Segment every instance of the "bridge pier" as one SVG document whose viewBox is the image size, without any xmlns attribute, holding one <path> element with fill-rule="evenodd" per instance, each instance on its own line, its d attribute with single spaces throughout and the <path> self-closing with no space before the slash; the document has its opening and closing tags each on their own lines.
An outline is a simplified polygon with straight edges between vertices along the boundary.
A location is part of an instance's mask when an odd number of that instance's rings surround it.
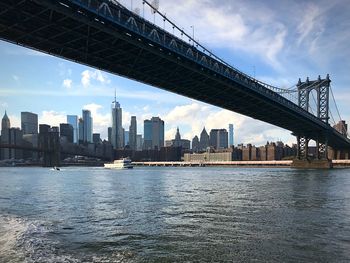
<svg viewBox="0 0 350 263">
<path fill-rule="evenodd" d="M 328 157 L 328 134 L 326 133 L 313 134 L 309 132 L 310 133 L 301 133 L 297 134 L 297 159 L 293 160 L 292 167 L 297 168 L 325 169 L 332 168 L 332 161 Z M 307 111 L 310 111 L 310 95 L 312 91 L 315 91 L 317 96 L 316 101 L 317 112 L 316 113 L 316 117 L 328 125 L 329 115 L 329 89 L 330 83 L 329 74 L 325 79 L 321 79 L 319 75 L 318 80 L 311 81 L 307 78 L 305 82 L 303 82 L 299 79 L 297 86 L 298 90 L 298 103 L 300 107 Z M 314 156 L 310 159 L 309 150 L 309 143 L 311 139 L 315 141 L 316 144 Z"/>
</svg>

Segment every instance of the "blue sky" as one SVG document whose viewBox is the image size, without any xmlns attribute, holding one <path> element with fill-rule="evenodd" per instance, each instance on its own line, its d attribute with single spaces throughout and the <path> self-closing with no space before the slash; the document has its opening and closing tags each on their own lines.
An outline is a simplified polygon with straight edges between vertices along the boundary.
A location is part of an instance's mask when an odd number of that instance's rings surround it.
<svg viewBox="0 0 350 263">
<path fill-rule="evenodd" d="M 350 80 L 350 48 L 350 8 L 347 1 L 238 1 L 180 0 L 174 1 L 160 0 L 160 10 L 192 36 L 192 24 L 195 29 L 195 37 L 210 50 L 237 68 L 266 82 L 281 87 L 289 87 L 297 83 L 299 77 L 304 79 L 308 76 L 312 79 L 329 74 L 332 80 L 332 88 L 343 119 L 348 121 L 350 117 L 348 106 L 350 99 L 348 84 Z M 80 116 L 83 108 L 91 109 L 94 120 L 94 132 L 100 132 L 104 139 L 107 134 L 107 128 L 110 124 L 110 107 L 116 88 L 118 101 L 123 109 L 123 126 L 128 130 L 131 115 L 137 115 L 138 133 L 143 133 L 143 120 L 157 115 L 165 120 L 166 139 L 172 139 L 178 125 L 183 138 L 191 139 L 204 128 L 227 128 L 229 123 L 235 124 L 235 143 L 251 143 L 259 145 L 269 141 L 282 140 L 289 143 L 296 141 L 289 131 L 234 113 L 117 76 L 1 41 L 0 42 L 0 114 L 7 110 L 12 126 L 20 126 L 20 111 L 31 111 L 39 114 L 39 122 L 54 125 L 64 122 L 66 114 L 75 114 Z M 140 7 L 142 16 L 142 0 L 132 0 L 133 8 Z M 150 10 L 145 10 L 145 17 L 153 21 Z M 130 9 L 131 0 L 119 1 Z M 335 120 L 339 119 L 334 109 L 332 109 Z M 163 26 L 161 19 L 156 17 L 156 22 Z"/>
</svg>

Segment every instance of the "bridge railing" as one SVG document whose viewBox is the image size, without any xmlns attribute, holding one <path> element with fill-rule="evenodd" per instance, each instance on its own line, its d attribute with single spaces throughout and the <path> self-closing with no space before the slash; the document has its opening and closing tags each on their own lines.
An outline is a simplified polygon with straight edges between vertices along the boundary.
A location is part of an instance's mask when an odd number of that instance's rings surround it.
<svg viewBox="0 0 350 263">
<path fill-rule="evenodd" d="M 161 52 L 165 49 L 177 55 L 179 60 L 183 57 L 201 65 L 202 69 L 206 68 L 214 73 L 234 81 L 253 91 L 271 99 L 280 104 L 286 106 L 290 109 L 317 123 L 328 130 L 329 126 L 307 111 L 301 108 L 295 103 L 276 92 L 282 92 L 284 95 L 288 94 L 288 90 L 275 87 L 258 80 L 244 73 L 233 67 L 209 51 L 204 47 L 194 40 L 182 30 L 176 27 L 183 34 L 191 39 L 196 45 L 192 45 L 152 23 L 133 12 L 123 6 L 115 0 L 61 0 L 60 3 L 70 8 L 72 8 L 68 5 L 72 3 L 81 8 L 78 11 L 83 14 L 87 11 L 96 15 L 95 20 L 103 24 L 110 23 L 113 25 L 114 23 L 130 32 L 125 35 L 130 37 L 137 36 L 141 42 L 143 39 L 148 41 L 148 45 L 152 47 L 159 48 Z M 201 47 L 203 51 L 199 50 L 196 46 Z"/>
</svg>

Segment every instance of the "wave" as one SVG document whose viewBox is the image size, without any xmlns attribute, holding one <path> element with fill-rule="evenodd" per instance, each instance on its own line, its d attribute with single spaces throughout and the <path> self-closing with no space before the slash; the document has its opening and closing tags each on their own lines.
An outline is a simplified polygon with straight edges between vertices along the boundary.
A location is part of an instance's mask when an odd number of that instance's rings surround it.
<svg viewBox="0 0 350 263">
<path fill-rule="evenodd" d="M 94 253 L 79 253 L 75 251 L 67 251 L 62 243 L 58 238 L 54 239 L 55 233 L 54 227 L 44 222 L 29 220 L 13 215 L 0 215 L 0 262 L 16 263 L 19 262 L 31 263 L 38 262 L 67 262 L 71 263 L 80 262 L 104 262 L 108 263 L 119 262 L 132 262 L 133 254 L 129 252 L 116 252 L 116 251 L 106 254 L 98 255 Z"/>
</svg>

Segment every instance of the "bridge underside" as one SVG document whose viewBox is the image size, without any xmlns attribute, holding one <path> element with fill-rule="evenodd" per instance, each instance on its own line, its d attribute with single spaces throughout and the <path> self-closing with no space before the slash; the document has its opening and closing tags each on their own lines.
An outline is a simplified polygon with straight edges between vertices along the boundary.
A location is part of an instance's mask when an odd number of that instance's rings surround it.
<svg viewBox="0 0 350 263">
<path fill-rule="evenodd" d="M 2 0 L 0 4 L 0 38 L 7 41 L 28 47 L 63 58 L 100 69 L 182 95 L 242 114 L 292 131 L 295 135 L 304 136 L 311 139 L 322 141 L 328 139 L 328 145 L 341 149 L 349 147 L 349 142 L 331 128 L 325 127 L 322 123 L 314 122 L 288 107 L 281 101 L 277 101 L 268 96 L 253 90 L 246 83 L 232 80 L 181 55 L 168 48 L 101 18 L 85 10 L 81 12 L 79 8 L 69 1 L 26 0 Z"/>
</svg>

